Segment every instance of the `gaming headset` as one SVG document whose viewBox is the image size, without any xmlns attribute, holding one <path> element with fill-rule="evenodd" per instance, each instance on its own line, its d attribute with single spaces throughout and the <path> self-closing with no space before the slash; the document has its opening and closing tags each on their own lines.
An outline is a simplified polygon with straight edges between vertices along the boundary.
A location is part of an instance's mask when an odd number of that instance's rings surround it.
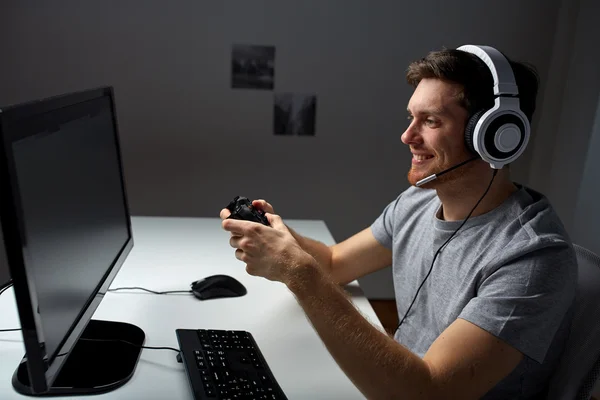
<svg viewBox="0 0 600 400">
<path fill-rule="evenodd" d="M 485 62 L 492 74 L 494 83 L 494 105 L 491 109 L 477 111 L 468 121 L 465 130 L 465 139 L 467 147 L 473 152 L 478 155 L 494 169 L 500 169 L 505 165 L 514 161 L 522 154 L 526 147 L 530 136 L 530 125 L 527 118 L 520 108 L 518 89 L 510 63 L 501 52 L 490 46 L 464 45 L 458 49 L 475 55 Z"/>
</svg>

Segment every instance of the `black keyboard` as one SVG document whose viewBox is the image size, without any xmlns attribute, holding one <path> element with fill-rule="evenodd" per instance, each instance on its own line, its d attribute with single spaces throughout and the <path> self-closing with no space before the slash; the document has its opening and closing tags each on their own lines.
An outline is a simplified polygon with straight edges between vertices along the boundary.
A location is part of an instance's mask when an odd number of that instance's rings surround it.
<svg viewBox="0 0 600 400">
<path fill-rule="evenodd" d="M 181 352 L 181 357 L 187 373 L 194 399 L 198 400 L 211 399 L 287 399 L 274 377 L 254 339 L 249 332 L 242 331 L 177 329 L 176 334 Z"/>
</svg>

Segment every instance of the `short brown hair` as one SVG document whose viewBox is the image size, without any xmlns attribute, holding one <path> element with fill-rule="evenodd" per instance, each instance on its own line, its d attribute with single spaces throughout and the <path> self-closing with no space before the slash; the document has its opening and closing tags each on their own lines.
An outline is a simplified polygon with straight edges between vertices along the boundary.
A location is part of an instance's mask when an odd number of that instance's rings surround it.
<svg viewBox="0 0 600 400">
<path fill-rule="evenodd" d="M 435 78 L 461 84 L 464 90 L 459 94 L 459 102 L 468 112 L 469 116 L 480 110 L 492 107 L 494 103 L 493 88 L 493 78 L 489 69 L 481 59 L 471 53 L 454 49 L 444 49 L 439 51 L 432 51 L 425 57 L 410 64 L 407 70 L 406 77 L 408 83 L 415 88 L 422 79 L 429 78 Z M 539 77 L 535 68 L 530 64 L 512 61 L 509 59 L 519 91 L 520 107 L 531 123 L 536 106 L 536 99 L 539 86 Z"/>
</svg>

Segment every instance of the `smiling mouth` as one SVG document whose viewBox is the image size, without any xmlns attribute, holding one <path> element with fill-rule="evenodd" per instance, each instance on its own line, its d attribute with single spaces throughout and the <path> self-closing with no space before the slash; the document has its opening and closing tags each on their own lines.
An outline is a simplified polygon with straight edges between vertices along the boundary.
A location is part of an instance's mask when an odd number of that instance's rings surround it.
<svg viewBox="0 0 600 400">
<path fill-rule="evenodd" d="M 433 158 L 433 156 L 431 155 L 419 155 L 413 154 L 413 159 L 417 161 L 424 161 Z"/>
</svg>

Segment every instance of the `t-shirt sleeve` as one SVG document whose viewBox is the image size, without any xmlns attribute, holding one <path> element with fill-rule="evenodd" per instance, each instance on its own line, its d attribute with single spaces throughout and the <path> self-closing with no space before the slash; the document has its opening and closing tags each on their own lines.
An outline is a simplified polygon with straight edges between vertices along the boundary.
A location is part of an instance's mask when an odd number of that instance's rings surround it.
<svg viewBox="0 0 600 400">
<path fill-rule="evenodd" d="M 393 241 L 394 219 L 401 195 L 393 201 L 389 203 L 375 221 L 371 225 L 371 230 L 376 240 L 386 247 L 391 249 Z"/>
<path fill-rule="evenodd" d="M 513 257 L 498 267 L 494 267 L 494 271 L 483 279 L 476 296 L 465 306 L 459 317 L 475 324 L 503 340 L 537 362 L 542 363 L 555 334 L 573 301 L 577 278 L 577 265 L 573 249 L 565 244 L 559 244 L 548 247 L 538 245 L 536 249 L 525 252 L 521 251 L 522 255 Z"/>
</svg>

